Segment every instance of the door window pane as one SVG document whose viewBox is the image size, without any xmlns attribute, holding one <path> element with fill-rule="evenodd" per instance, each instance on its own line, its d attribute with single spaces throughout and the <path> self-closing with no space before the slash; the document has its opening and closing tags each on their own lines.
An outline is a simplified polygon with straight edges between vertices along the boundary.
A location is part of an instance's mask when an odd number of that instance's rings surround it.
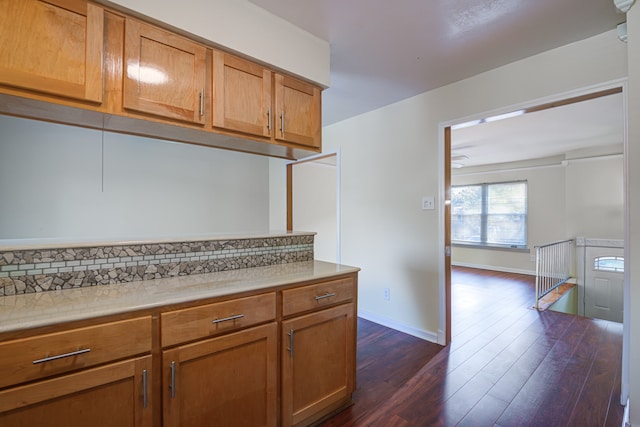
<svg viewBox="0 0 640 427">
<path fill-rule="evenodd" d="M 608 256 L 604 256 L 602 257 L 598 257 L 594 259 L 594 270 L 608 271 L 617 272 L 624 272 L 624 257 Z"/>
</svg>

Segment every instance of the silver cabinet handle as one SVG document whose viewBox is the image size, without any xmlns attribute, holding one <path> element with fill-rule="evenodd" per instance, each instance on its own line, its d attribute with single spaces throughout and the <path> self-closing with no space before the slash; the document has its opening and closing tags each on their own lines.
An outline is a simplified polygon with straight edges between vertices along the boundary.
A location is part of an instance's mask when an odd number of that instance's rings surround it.
<svg viewBox="0 0 640 427">
<path fill-rule="evenodd" d="M 287 349 L 290 353 L 290 357 L 293 358 L 294 352 L 294 329 L 290 329 L 290 331 L 288 334 L 290 338 L 290 345 L 288 349 Z"/>
<path fill-rule="evenodd" d="M 147 378 L 147 371 L 146 369 L 142 372 L 143 392 L 143 408 L 147 408 L 148 407 L 148 403 L 147 386 L 148 385 Z"/>
<path fill-rule="evenodd" d="M 243 313 L 238 315 L 234 315 L 229 317 L 218 319 L 211 320 L 213 321 L 211 322 L 215 324 L 233 320 L 239 319 L 244 317 Z"/>
<path fill-rule="evenodd" d="M 200 92 L 200 111 L 199 109 L 200 116 L 203 116 L 204 114 L 204 87 Z"/>
<path fill-rule="evenodd" d="M 286 112 L 282 111 L 281 116 L 281 133 L 282 137 L 284 137 L 285 129 L 285 121 L 284 117 L 285 113 Z"/>
<path fill-rule="evenodd" d="M 85 349 L 80 349 L 76 351 L 58 355 L 54 356 L 51 356 L 36 360 L 32 362 L 34 365 L 64 358 L 71 357 L 82 354 L 90 352 L 92 350 L 89 348 Z"/>
<path fill-rule="evenodd" d="M 319 300 L 336 296 L 336 293 L 326 293 L 326 294 L 318 296 L 315 297 L 315 300 Z"/>
<path fill-rule="evenodd" d="M 171 364 L 171 381 L 170 385 L 171 391 L 171 398 L 175 398 L 175 361 L 172 361 Z"/>
<path fill-rule="evenodd" d="M 272 128 L 271 111 L 272 113 L 271 107 L 270 107 L 267 112 L 267 129 L 268 129 L 270 133 Z"/>
</svg>

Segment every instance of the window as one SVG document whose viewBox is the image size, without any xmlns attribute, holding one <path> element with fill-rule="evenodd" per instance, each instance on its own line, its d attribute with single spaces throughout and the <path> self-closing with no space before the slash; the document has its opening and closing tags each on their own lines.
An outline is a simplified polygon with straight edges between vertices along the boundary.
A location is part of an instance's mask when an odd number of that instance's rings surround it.
<svg viewBox="0 0 640 427">
<path fill-rule="evenodd" d="M 454 243 L 458 243 L 495 246 L 504 246 L 518 248 L 527 247 L 527 183 L 523 181 L 511 182 L 457 186 L 452 186 L 452 201 L 451 236 Z"/>
<path fill-rule="evenodd" d="M 598 257 L 594 259 L 594 270 L 606 271 L 617 272 L 624 272 L 624 257 L 612 256 L 604 256 L 602 257 Z"/>
</svg>

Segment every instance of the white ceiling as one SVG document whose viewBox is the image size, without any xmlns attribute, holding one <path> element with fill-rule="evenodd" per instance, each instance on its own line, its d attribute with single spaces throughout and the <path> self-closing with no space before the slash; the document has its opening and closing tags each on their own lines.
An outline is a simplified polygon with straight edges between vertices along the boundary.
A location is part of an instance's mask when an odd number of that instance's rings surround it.
<svg viewBox="0 0 640 427">
<path fill-rule="evenodd" d="M 614 29 L 625 17 L 617 12 L 612 0 L 316 0 L 248 0 L 253 3 L 319 37 L 330 42 L 331 52 L 330 87 L 323 92 L 323 126 L 331 124 L 515 61 Z M 566 129 L 562 133 L 569 139 L 579 138 Z M 496 123 L 505 124 L 508 119 Z"/>
<path fill-rule="evenodd" d="M 596 147 L 602 147 L 601 153 L 621 153 L 624 127 L 622 93 L 526 114 L 502 120 L 484 123 L 452 131 L 452 157 L 455 163 L 466 167 L 528 160 L 560 156 L 589 156 L 589 150 L 594 153 Z M 462 155 L 468 158 L 459 160 L 453 158 Z"/>
</svg>

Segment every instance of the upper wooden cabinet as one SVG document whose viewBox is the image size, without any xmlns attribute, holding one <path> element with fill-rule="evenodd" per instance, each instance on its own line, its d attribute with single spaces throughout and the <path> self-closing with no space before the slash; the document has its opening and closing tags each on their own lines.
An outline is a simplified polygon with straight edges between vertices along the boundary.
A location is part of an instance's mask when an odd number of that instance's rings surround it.
<svg viewBox="0 0 640 427">
<path fill-rule="evenodd" d="M 124 108 L 161 117 L 200 124 L 205 124 L 205 110 L 206 50 L 204 46 L 175 34 L 127 17 L 125 25 L 124 68 L 124 89 L 123 100 Z"/>
<path fill-rule="evenodd" d="M 213 51 L 213 113 L 212 120 L 213 126 L 254 135 L 268 137 L 272 136 L 273 122 L 271 101 L 272 79 L 272 72 L 257 64 L 239 58 L 220 51 Z"/>
<path fill-rule="evenodd" d="M 291 77 L 275 73 L 275 102 L 277 126 L 276 140 L 283 141 L 320 149 L 321 143 L 321 90 L 316 86 Z"/>
<path fill-rule="evenodd" d="M 84 0 L 1 0 L 0 12 L 0 113 L 74 125 L 290 159 L 300 159 L 321 151 L 321 87 L 272 70 L 268 66 L 235 56 L 198 41 L 130 16 L 120 11 Z"/>
<path fill-rule="evenodd" d="M 18 87 L 79 100 L 101 103 L 103 98 L 103 30 L 104 20 L 102 7 L 79 0 L 17 0 L 15 1 L 3 1 L 0 10 L 0 26 L 2 34 L 0 38 L 0 84 Z"/>
</svg>

